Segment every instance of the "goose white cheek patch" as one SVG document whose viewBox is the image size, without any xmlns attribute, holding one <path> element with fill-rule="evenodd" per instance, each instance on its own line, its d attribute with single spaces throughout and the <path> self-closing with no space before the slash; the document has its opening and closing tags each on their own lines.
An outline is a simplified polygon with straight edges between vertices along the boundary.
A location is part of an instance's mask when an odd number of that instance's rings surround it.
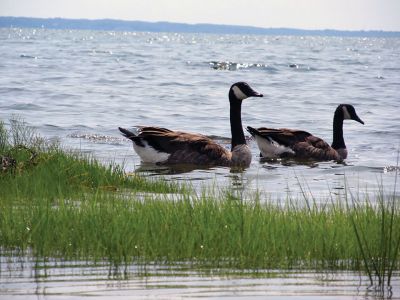
<svg viewBox="0 0 400 300">
<path fill-rule="evenodd" d="M 343 109 L 343 113 L 344 119 L 352 119 L 350 115 L 346 106 L 343 106 L 342 109 Z"/>
<path fill-rule="evenodd" d="M 241 91 L 237 86 L 233 86 L 232 89 L 237 99 L 242 100 L 246 99 L 247 98 L 249 97 Z"/>
</svg>

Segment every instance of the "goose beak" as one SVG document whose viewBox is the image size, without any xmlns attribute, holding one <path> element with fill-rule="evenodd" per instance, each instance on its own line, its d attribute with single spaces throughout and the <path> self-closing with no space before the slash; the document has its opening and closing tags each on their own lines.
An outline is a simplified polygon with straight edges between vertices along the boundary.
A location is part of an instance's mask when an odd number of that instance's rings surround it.
<svg viewBox="0 0 400 300">
<path fill-rule="evenodd" d="M 253 91 L 253 93 L 249 96 L 256 97 L 263 97 L 263 94 L 259 93 L 255 91 Z"/>
<path fill-rule="evenodd" d="M 364 123 L 357 115 L 352 119 L 364 125 Z"/>
</svg>

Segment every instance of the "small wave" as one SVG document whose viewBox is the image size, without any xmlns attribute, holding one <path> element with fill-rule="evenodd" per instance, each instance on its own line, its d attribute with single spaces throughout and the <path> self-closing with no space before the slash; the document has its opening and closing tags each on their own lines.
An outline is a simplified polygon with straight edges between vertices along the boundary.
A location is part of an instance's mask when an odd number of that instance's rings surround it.
<svg viewBox="0 0 400 300">
<path fill-rule="evenodd" d="M 208 63 L 212 69 L 219 70 L 224 70 L 235 71 L 241 69 L 256 69 L 272 71 L 276 71 L 277 69 L 268 65 L 260 63 L 241 63 L 226 61 L 210 61 Z"/>
<path fill-rule="evenodd" d="M 96 134 L 87 134 L 73 133 L 68 135 L 67 136 L 67 137 L 72 138 L 76 138 L 88 140 L 92 142 L 99 143 L 116 143 L 118 144 L 125 139 L 119 137 L 111 136 Z"/>
<path fill-rule="evenodd" d="M 400 172 L 400 166 L 392 166 L 391 165 L 383 167 L 383 173 L 399 172 Z"/>
<path fill-rule="evenodd" d="M 3 88 L 4 87 L 0 88 L 0 92 L 5 92 L 3 93 L 12 92 L 22 92 L 26 91 L 26 89 L 21 87 L 5 87 Z"/>
<path fill-rule="evenodd" d="M 376 166 L 358 165 L 356 166 L 352 165 L 352 170 L 359 173 L 376 173 L 380 174 L 385 173 L 396 173 L 396 172 L 400 173 L 400 166 L 391 165 L 383 166 Z"/>
<path fill-rule="evenodd" d="M 112 55 L 113 53 L 113 51 L 109 50 L 100 50 L 96 49 L 98 50 L 93 50 L 94 52 L 102 54 L 108 54 Z"/>
<path fill-rule="evenodd" d="M 39 57 L 24 54 L 21 54 L 20 57 L 21 58 L 33 59 L 37 59 Z"/>
<path fill-rule="evenodd" d="M 315 71 L 318 69 L 314 68 L 313 68 L 307 65 L 298 64 L 294 63 L 290 63 L 289 65 L 288 63 L 288 67 L 297 71 L 301 71 L 305 72 L 310 71 Z"/>
<path fill-rule="evenodd" d="M 41 106 L 31 103 L 17 103 L 19 104 L 14 104 L 8 107 L 11 109 L 18 110 L 29 110 L 33 111 L 31 110 L 41 110 L 42 108 Z"/>
<path fill-rule="evenodd" d="M 385 136 L 392 135 L 397 136 L 398 132 L 396 129 L 391 126 L 386 126 L 388 127 L 382 126 L 382 129 L 378 129 L 370 130 L 370 134 L 371 133 L 378 136 Z M 388 130 L 384 130 L 384 128 L 388 128 Z"/>
<path fill-rule="evenodd" d="M 190 87 L 193 86 L 193 85 L 189 83 L 179 82 L 172 81 L 170 82 L 164 82 L 159 84 L 159 86 L 186 86 Z"/>
<path fill-rule="evenodd" d="M 337 63 L 345 65 L 350 65 L 361 66 L 366 65 L 366 64 L 358 60 L 349 58 L 340 58 L 332 60 L 334 61 L 332 62 Z"/>
<path fill-rule="evenodd" d="M 60 131 L 64 131 L 65 129 L 64 127 L 53 124 L 45 123 L 44 122 L 43 127 L 50 129 L 54 129 Z"/>
<path fill-rule="evenodd" d="M 67 77 L 65 76 L 53 76 L 51 77 L 43 77 L 42 81 L 58 81 L 67 79 Z"/>
<path fill-rule="evenodd" d="M 385 71 L 400 71 L 400 68 L 398 67 L 386 67 L 382 69 Z"/>
<path fill-rule="evenodd" d="M 102 85 L 117 85 L 123 83 L 118 79 L 101 78 L 100 78 L 96 80 L 96 82 Z"/>
</svg>

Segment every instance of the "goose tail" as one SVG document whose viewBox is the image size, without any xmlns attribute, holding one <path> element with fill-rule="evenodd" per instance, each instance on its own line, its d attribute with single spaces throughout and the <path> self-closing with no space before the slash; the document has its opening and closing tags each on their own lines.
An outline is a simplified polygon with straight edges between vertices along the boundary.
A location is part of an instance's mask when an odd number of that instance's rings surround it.
<svg viewBox="0 0 400 300">
<path fill-rule="evenodd" d="M 258 136 L 256 135 L 261 136 L 260 132 L 256 129 L 250 126 L 246 126 L 248 127 L 246 128 L 249 133 L 254 137 Z"/>
<path fill-rule="evenodd" d="M 132 132 L 124 128 L 120 127 L 118 127 L 119 131 L 121 132 L 123 136 L 127 138 L 133 140 L 131 141 L 135 141 L 136 140 L 134 139 L 138 137 Z"/>
</svg>

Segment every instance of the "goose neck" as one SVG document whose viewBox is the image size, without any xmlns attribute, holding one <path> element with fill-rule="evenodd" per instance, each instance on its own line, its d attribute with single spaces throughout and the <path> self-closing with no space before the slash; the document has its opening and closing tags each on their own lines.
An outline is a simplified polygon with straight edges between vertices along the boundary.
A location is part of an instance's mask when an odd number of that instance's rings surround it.
<svg viewBox="0 0 400 300">
<path fill-rule="evenodd" d="M 238 145 L 246 144 L 246 142 L 243 130 L 241 118 L 241 107 L 242 101 L 236 99 L 232 101 L 230 98 L 230 118 L 231 132 L 232 138 L 231 145 L 231 149 Z"/>
<path fill-rule="evenodd" d="M 343 135 L 343 116 L 337 111 L 336 111 L 334 116 L 333 125 L 333 137 L 332 148 L 337 149 L 346 148 Z"/>
</svg>

